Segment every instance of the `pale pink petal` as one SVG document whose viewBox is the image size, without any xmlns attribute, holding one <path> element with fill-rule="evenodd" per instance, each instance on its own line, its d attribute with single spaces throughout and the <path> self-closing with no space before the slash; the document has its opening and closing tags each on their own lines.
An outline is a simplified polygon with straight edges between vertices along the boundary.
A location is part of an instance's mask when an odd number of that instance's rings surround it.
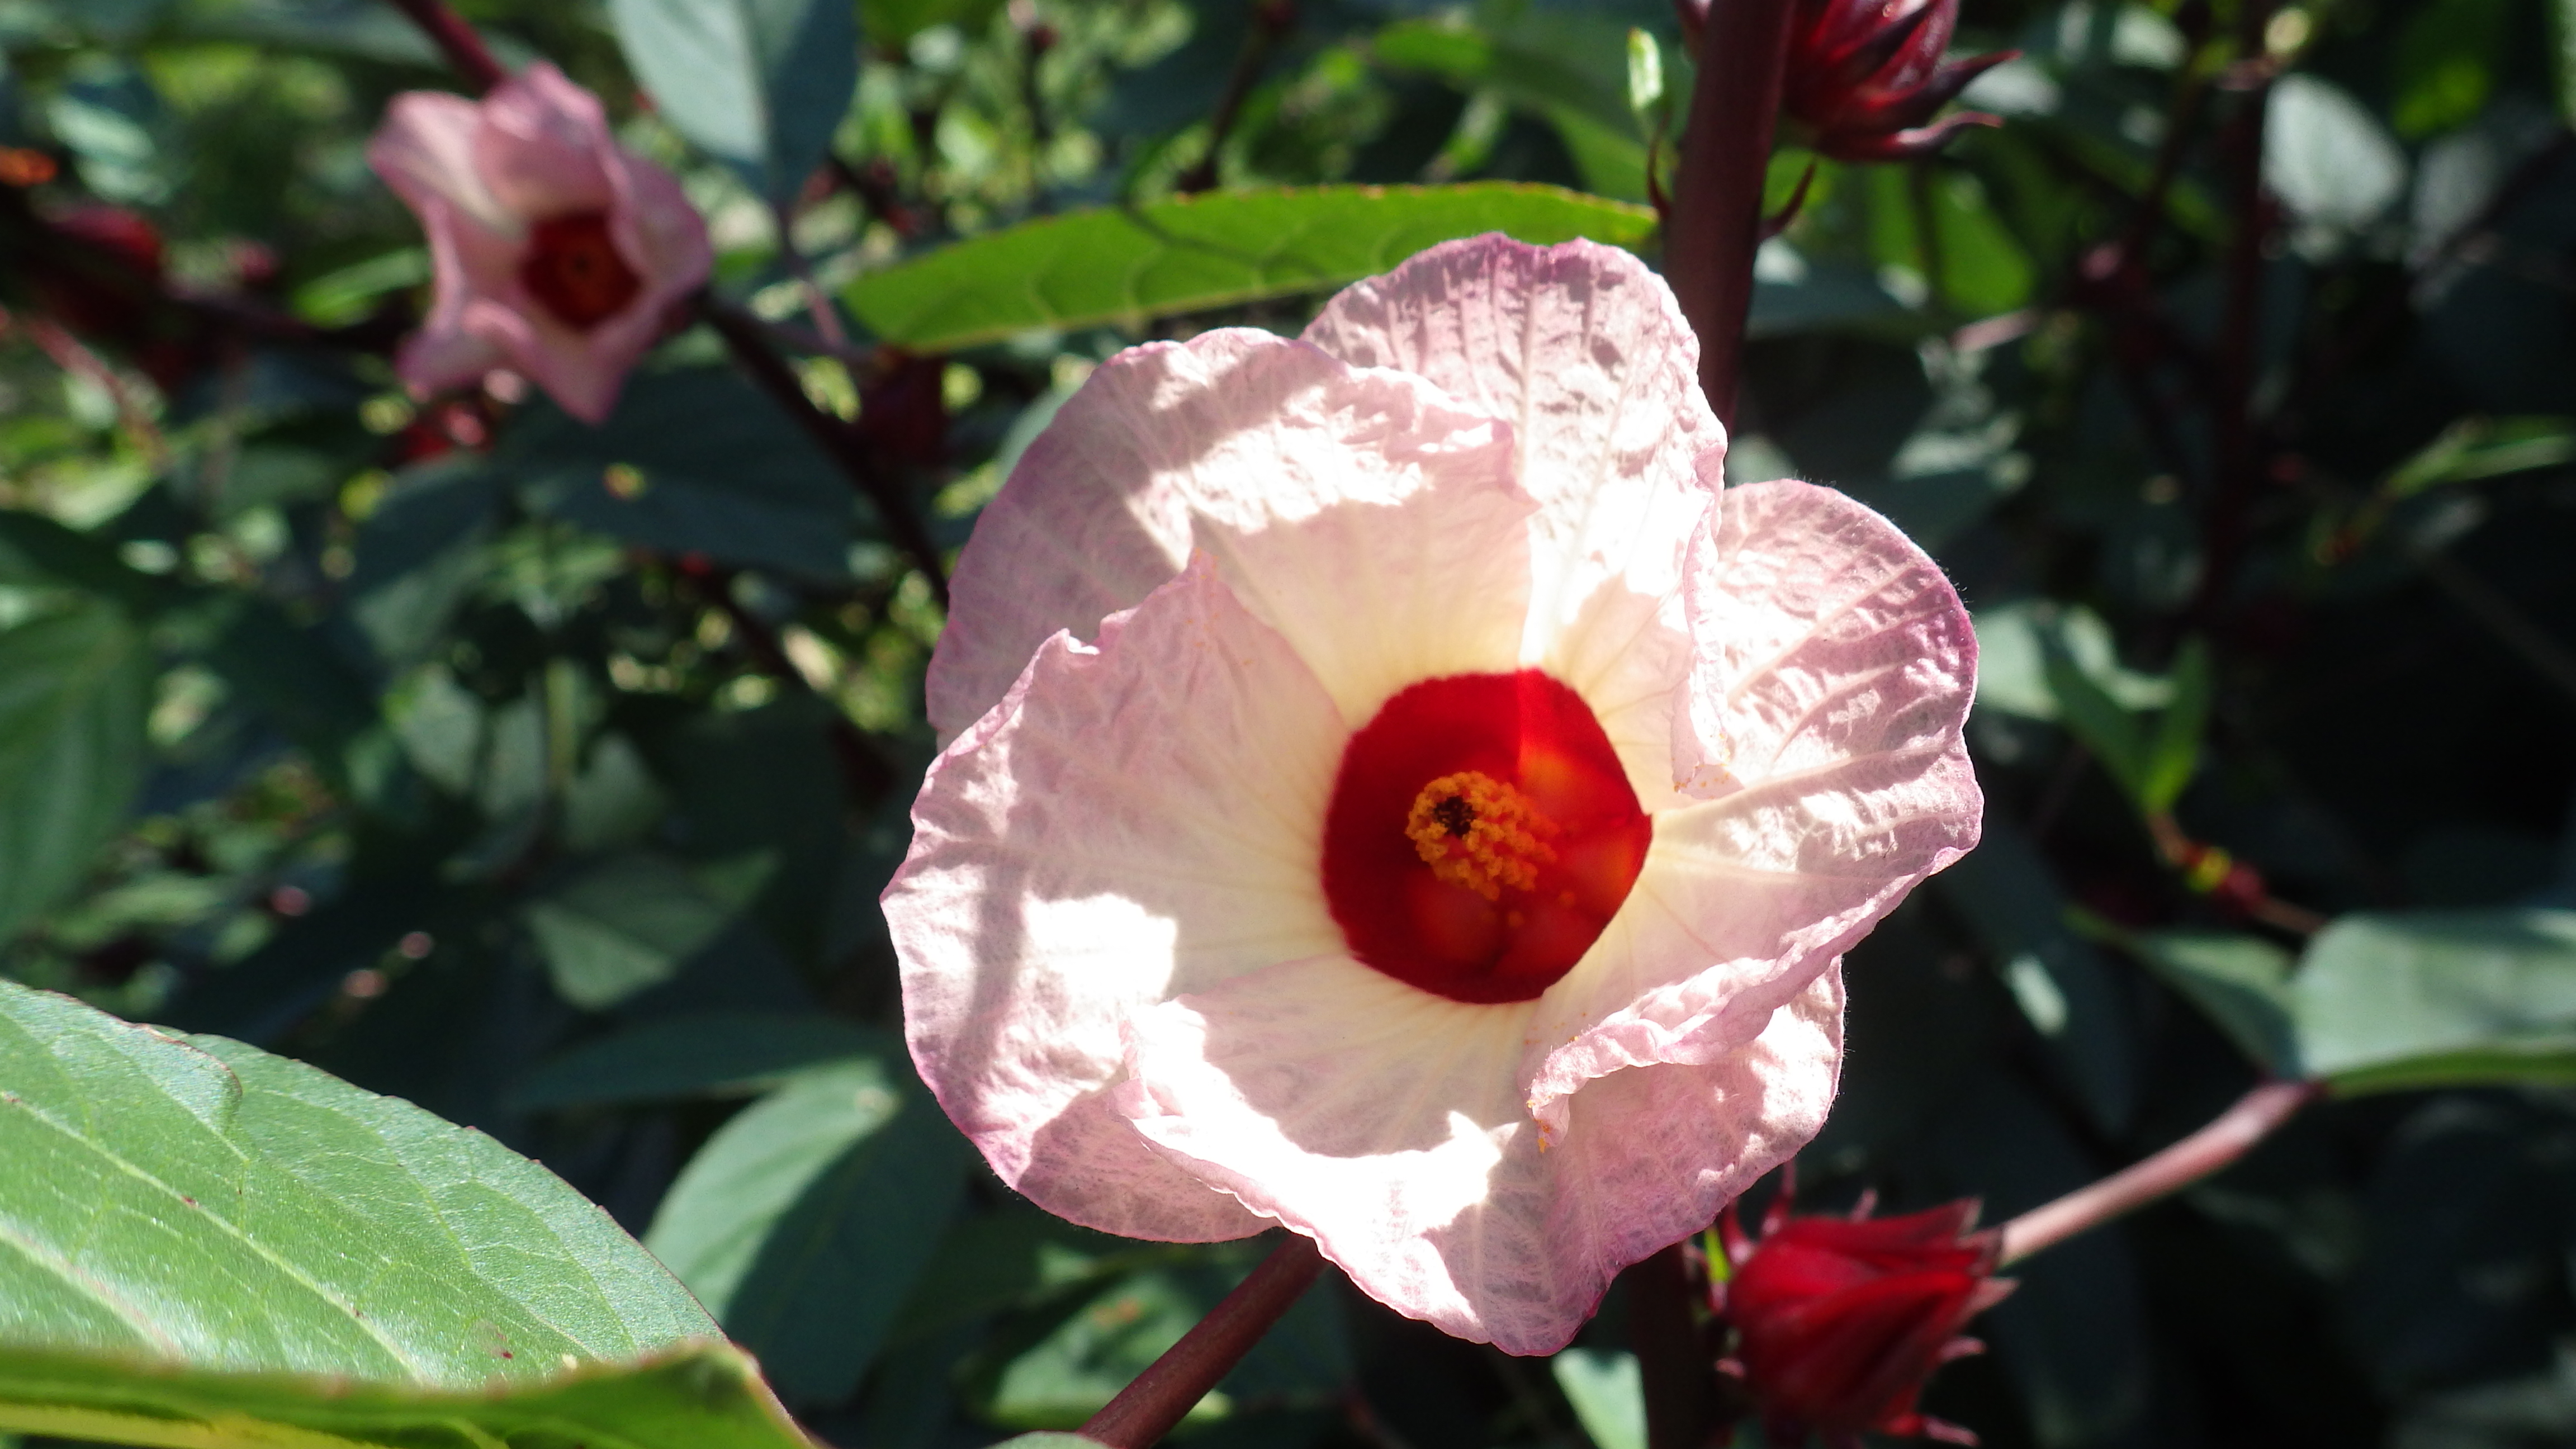
<svg viewBox="0 0 2576 1449">
<path fill-rule="evenodd" d="M 613 410 L 626 374 L 658 331 L 658 318 L 644 318 L 650 326 L 639 339 L 636 326 L 616 327 L 617 317 L 586 331 L 565 326 L 514 281 L 505 302 L 478 313 L 469 324 L 495 338 L 509 352 L 513 365 L 549 394 L 564 411 L 594 425 L 604 422 Z M 631 308 L 621 318 L 637 316 Z"/>
<path fill-rule="evenodd" d="M 1345 735 L 1332 702 L 1282 639 L 1244 610 L 1203 556 L 1129 614 L 1102 623 L 1097 648 L 1058 635 L 1045 643 L 1006 699 L 936 761 L 914 810 L 914 846 L 883 900 L 902 967 L 908 1037 L 923 1078 L 1003 1179 L 1054 1213 L 1109 1232 L 1200 1241 L 1245 1235 L 1264 1224 L 1152 1152 L 1102 1098 L 1123 1071 L 1123 1030 L 1132 1011 L 1246 970 L 1342 947 L 1317 878 L 1321 822 Z"/>
<path fill-rule="evenodd" d="M 1555 650 L 1555 635 L 1582 614 L 1593 593 L 1614 578 L 1648 598 L 1663 598 L 1679 581 L 1683 546 L 1719 480 L 1725 435 L 1697 385 L 1698 343 L 1662 279 L 1625 251 L 1579 240 L 1541 249 L 1491 234 L 1434 246 L 1380 277 L 1359 282 L 1335 297 L 1304 333 L 1306 339 L 1354 365 L 1393 368 L 1423 376 L 1465 405 L 1509 422 L 1519 443 L 1521 484 L 1537 501 L 1527 659 L 1535 662 Z"/>
<path fill-rule="evenodd" d="M 674 301 L 698 289 L 710 272 L 714 255 L 705 223 L 677 181 L 666 169 L 619 149 L 607 158 L 615 199 L 609 220 L 613 243 L 646 283 L 631 313 L 651 313 L 655 319 Z"/>
<path fill-rule="evenodd" d="M 1571 1339 L 1621 1268 L 1710 1220 L 1720 1203 L 1814 1135 L 1832 1095 L 1838 1057 L 1839 996 L 1833 979 L 1820 980 L 1753 1043 L 1718 1065 L 1643 1068 L 1590 1084 L 1575 1097 L 1569 1129 L 1545 1140 L 1517 1097 L 1516 1076 L 1530 1005 L 1470 1006 L 1433 997 L 1339 955 L 1281 964 L 1169 1002 L 1137 1018 L 1132 1079 L 1114 1098 L 1159 1150 L 1257 1210 L 1307 1234 L 1373 1298 L 1452 1333 L 1523 1354 L 1553 1352 Z"/>
<path fill-rule="evenodd" d="M 464 97 L 438 92 L 410 92 L 395 96 L 388 104 L 384 123 L 369 141 L 366 154 L 371 168 L 427 223 L 434 209 L 445 207 L 467 224 L 515 238 L 523 231 L 523 219 L 507 210 L 488 186 L 474 161 L 475 137 L 481 125 L 480 107 Z"/>
<path fill-rule="evenodd" d="M 494 294 L 514 288 L 519 243 L 468 220 L 444 198 L 432 197 L 418 207 L 432 256 L 434 289 L 431 310 L 419 329 L 403 340 L 395 359 L 396 372 L 414 392 L 422 395 L 471 383 L 511 359 L 509 347 L 473 320 Z"/>
<path fill-rule="evenodd" d="M 955 605 L 928 674 L 929 716 L 944 737 L 960 731 L 997 700 L 1039 643 L 1061 629 L 1078 638 L 1170 577 L 1194 549 L 1208 549 L 1249 610 L 1288 636 L 1338 701 L 1365 716 L 1410 670 L 1446 673 L 1514 667 L 1526 586 L 1525 497 L 1512 482 L 1510 431 L 1456 406 L 1416 377 L 1350 368 L 1313 347 L 1255 331 L 1230 330 L 1125 351 L 1095 372 L 1024 455 L 964 549 L 952 587 Z"/>
<path fill-rule="evenodd" d="M 550 63 L 539 61 L 504 81 L 485 96 L 480 108 L 481 125 L 474 138 L 474 162 L 492 193 L 506 209 L 529 222 L 567 213 L 607 209 L 613 196 L 606 160 L 615 150 L 598 98 L 567 79 Z"/>
<path fill-rule="evenodd" d="M 1530 1061 L 1530 1099 L 1543 1120 L 1558 1121 L 1562 1099 L 1585 1082 L 1634 1063 L 1715 1061 L 1753 1038 L 1766 1020 L 1927 877 L 1975 846 L 1983 802 L 1960 734 L 1974 688 L 1975 642 L 1965 610 L 1937 564 L 1883 518 L 1832 489 L 1787 480 L 1728 490 L 1721 519 L 1693 545 L 1686 594 L 1695 650 L 1688 681 L 1672 706 L 1676 771 L 1714 799 L 1656 815 L 1654 844 L 1627 901 L 1585 959 L 1542 998 Z"/>
</svg>

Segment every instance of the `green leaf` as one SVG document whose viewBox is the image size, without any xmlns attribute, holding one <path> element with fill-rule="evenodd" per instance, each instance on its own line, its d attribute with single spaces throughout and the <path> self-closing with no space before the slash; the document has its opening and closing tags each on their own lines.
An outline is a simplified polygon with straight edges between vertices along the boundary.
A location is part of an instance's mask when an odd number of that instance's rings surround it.
<svg viewBox="0 0 2576 1449">
<path fill-rule="evenodd" d="M 2508 0 L 2439 0 L 2416 11 L 2388 51 L 2393 64 L 2395 97 L 2390 117 L 2394 128 L 2403 138 L 2418 139 L 2449 130 L 2475 119 L 2486 103 L 2506 59 L 2504 45 L 2512 9 Z"/>
<path fill-rule="evenodd" d="M 2142 808 L 2152 814 L 2170 811 L 2197 771 L 2213 693 L 2211 656 L 2205 641 L 2196 636 L 2185 641 L 2174 661 L 2172 701 L 2161 714 L 2144 750 L 2137 792 Z"/>
<path fill-rule="evenodd" d="M 596 1011 L 676 975 L 685 963 L 722 933 L 735 913 L 686 868 L 667 857 L 644 851 L 628 851 L 606 858 L 528 904 L 525 917 L 558 991 L 571 1003 Z"/>
<path fill-rule="evenodd" d="M 206 1372 L 130 1359 L 0 1346 L 0 1430 L 66 1438 L 185 1449 L 553 1449 L 570 1442 L 602 1449 L 815 1449 L 766 1388 L 749 1356 L 721 1342 L 696 1341 L 620 1364 L 584 1364 L 548 1378 L 436 1390 L 334 1377 Z"/>
<path fill-rule="evenodd" d="M 1373 57 L 1389 68 L 1435 75 L 1457 90 L 1491 95 L 1512 106 L 1542 116 L 1558 129 L 1588 188 L 1627 200 L 1644 200 L 1647 154 L 1640 128 L 1637 63 L 1629 29 L 1614 18 L 1564 8 L 1494 11 L 1475 23 L 1460 17 L 1396 22 L 1380 31 L 1372 46 Z M 1655 60 L 1660 93 L 1660 55 L 1645 38 Z"/>
<path fill-rule="evenodd" d="M 859 511 L 851 487 L 774 402 L 729 369 L 710 367 L 631 377 L 609 422 L 596 429 L 545 406 L 514 431 L 497 461 L 518 471 L 529 506 L 602 533 L 674 555 L 696 552 L 722 563 L 770 567 L 825 578 L 845 578 Z"/>
<path fill-rule="evenodd" d="M 1510 183 L 1479 183 L 1448 187 L 1333 186 L 1216 193 L 1033 220 L 974 238 L 860 279 L 843 294 L 850 306 L 883 341 L 919 351 L 952 351 L 1038 329 L 1143 324 L 1153 318 L 1266 299 L 1327 291 L 1384 270 L 1436 242 L 1495 230 L 1541 245 L 1582 237 L 1623 246 L 1639 245 L 1651 235 L 1655 219 L 1648 209 L 1551 187 Z"/>
<path fill-rule="evenodd" d="M 0 1305 L 0 1428 L 171 1446 L 379 1444 L 487 1449 L 491 1444 L 793 1447 L 804 1443 L 741 1354 L 712 1342 L 715 1324 L 656 1261 L 560 1180 L 483 1135 L 222 1037 L 177 1038 L 5 980 L 0 984 Z"/>
<path fill-rule="evenodd" d="M 522 1109 L 546 1109 L 707 1096 L 742 1095 L 771 1088 L 808 1068 L 858 1057 L 881 1056 L 892 1049 L 881 1034 L 820 1016 L 727 1011 L 655 1021 L 576 1048 L 543 1064 L 520 1083 L 509 1100 Z"/>
<path fill-rule="evenodd" d="M 889 1048 L 882 1058 L 853 1060 L 803 1073 L 728 1122 L 684 1169 L 657 1214 L 646 1241 L 741 1342 L 758 1354 L 785 1396 L 798 1401 L 846 1399 L 875 1355 L 956 1208 L 971 1151 Z"/>
<path fill-rule="evenodd" d="M 774 203 L 790 202 L 820 162 L 855 94 L 858 76 L 857 7 L 849 0 L 610 0 L 610 12 L 620 44 L 636 76 L 674 127 L 703 150 L 728 164 Z"/>
<path fill-rule="evenodd" d="M 1074 1225 L 1020 1202 L 958 1221 L 951 1226 L 915 1286 L 892 1331 L 895 1341 L 917 1340 L 989 1315 L 1189 1253 L 1188 1247 L 1118 1238 Z"/>
<path fill-rule="evenodd" d="M 1935 879 L 1935 890 L 1964 916 L 1990 952 L 1997 974 L 2096 1124 L 2113 1132 L 2124 1128 L 2134 1110 L 2137 1093 L 2136 1051 L 2122 999 L 2108 962 L 2067 924 L 2065 902 L 2053 874 L 2027 835 L 2004 820 L 1988 818 L 1980 848 Z"/>
<path fill-rule="evenodd" d="M 1574 1348 L 1558 1353 L 1550 1362 L 1551 1373 L 1596 1449 L 1646 1449 L 1647 1441 L 1641 1367 L 1634 1354 L 1623 1351 Z"/>
<path fill-rule="evenodd" d="M 2391 498 L 2405 498 L 2438 486 L 2557 466 L 2576 460 L 2576 420 L 2552 415 L 2496 418 L 2466 417 L 2450 425 L 2432 442 L 2393 471 L 2380 490 Z"/>
<path fill-rule="evenodd" d="M 2187 999 L 2257 1065 L 2277 1077 L 2294 1078 L 2304 1075 L 2290 1001 L 2291 953 L 2257 936 L 2219 932 L 2171 930 L 2132 934 L 2079 908 L 2070 908 L 2070 921 L 2088 934 L 2112 942 L 2145 963 L 2156 976 Z"/>
<path fill-rule="evenodd" d="M 2357 914 L 2341 917 L 2311 942 L 2289 992 L 2305 1060 L 2311 1073 L 2345 1094 L 2450 1085 L 2515 1082 L 2576 1083 L 2576 912 L 2556 910 L 2490 910 Z"/>
<path fill-rule="evenodd" d="M 98 850 L 118 833 L 143 774 L 153 661 L 141 636 L 115 609 L 92 603 L 0 633 L 0 938 L 14 932 L 89 873 Z"/>
<path fill-rule="evenodd" d="M 970 35 L 980 33 L 994 12 L 1001 8 L 1003 0 L 860 0 L 859 10 L 872 46 L 889 53 L 900 51 L 921 31 L 940 25 L 951 25 Z"/>
</svg>

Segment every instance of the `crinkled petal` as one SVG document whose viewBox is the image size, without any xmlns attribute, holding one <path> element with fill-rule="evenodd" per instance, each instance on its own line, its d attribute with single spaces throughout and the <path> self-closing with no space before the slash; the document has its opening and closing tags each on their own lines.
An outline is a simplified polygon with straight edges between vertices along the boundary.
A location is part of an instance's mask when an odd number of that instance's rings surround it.
<svg viewBox="0 0 2576 1449">
<path fill-rule="evenodd" d="M 1543 1121 L 1561 1121 L 1563 1099 L 1591 1079 L 1637 1063 L 1715 1061 L 1743 1043 L 1922 880 L 1975 846 L 1983 804 L 1961 733 L 1974 685 L 1976 649 L 1967 614 L 1939 566 L 1885 519 L 1833 489 L 1783 480 L 1729 490 L 1721 518 L 1694 543 L 1686 592 L 1694 656 L 1672 720 L 1676 773 L 1707 801 L 1656 815 L 1654 844 L 1627 901 L 1580 964 L 1543 996 L 1534 1025 L 1529 1098 Z"/>
<path fill-rule="evenodd" d="M 514 273 L 521 244 L 471 221 L 443 197 L 430 197 L 418 207 L 432 257 L 434 299 L 419 329 L 403 340 L 395 359 L 396 372 L 419 395 L 473 383 L 514 356 L 504 339 L 495 335 L 482 314 L 494 308 L 492 298 L 516 288 Z"/>
<path fill-rule="evenodd" d="M 928 673 L 929 715 L 943 737 L 962 730 L 997 701 L 1038 643 L 1061 629 L 1079 638 L 1171 577 L 1195 548 L 1210 551 L 1247 608 L 1288 637 L 1356 725 L 1392 690 L 1427 675 L 1514 667 L 1526 592 L 1528 500 L 1511 478 L 1512 434 L 1490 418 L 1464 411 L 1417 377 L 1353 368 L 1306 344 L 1243 329 L 1131 349 L 1101 366 L 1030 447 L 966 545 L 951 587 L 955 606 Z"/>
<path fill-rule="evenodd" d="M 1580 240 L 1542 249 L 1487 234 L 1432 247 L 1383 276 L 1358 283 L 1334 298 L 1304 333 L 1307 340 L 1355 365 L 1394 368 L 1427 378 L 1467 406 L 1510 422 L 1519 443 L 1522 486 L 1537 500 L 1525 662 L 1538 663 L 1559 647 L 1556 636 L 1614 578 L 1644 597 L 1663 598 L 1679 580 L 1683 546 L 1719 481 L 1725 434 L 1697 386 L 1698 344 L 1665 283 L 1628 252 Z"/>
<path fill-rule="evenodd" d="M 539 61 L 508 78 L 486 95 L 479 109 L 481 125 L 474 139 L 474 161 L 485 182 L 506 210 L 530 222 L 560 214 L 607 209 L 613 200 L 607 161 L 615 148 L 598 98 L 565 77 L 551 63 Z"/>
<path fill-rule="evenodd" d="M 1757 1041 L 1718 1065 L 1647 1068 L 1590 1084 L 1576 1099 L 1571 1130 L 1546 1144 L 1518 1101 L 1513 1078 L 1529 1017 L 1529 1005 L 1469 1005 L 1436 998 L 1337 954 L 1281 964 L 1166 1003 L 1136 1019 L 1132 1079 L 1114 1098 L 1162 1153 L 1251 1207 L 1307 1234 L 1372 1297 L 1451 1333 L 1520 1353 L 1551 1353 L 1570 1340 L 1620 1269 L 1708 1221 L 1720 1204 L 1813 1135 L 1831 1098 L 1838 1060 L 1839 998 L 1834 981 L 1821 981 Z"/>
<path fill-rule="evenodd" d="M 1202 556 L 1130 613 L 1104 622 L 1097 648 L 1057 635 L 1042 646 L 1006 700 L 936 761 L 914 810 L 915 844 L 883 898 L 902 972 L 908 1038 L 923 1078 L 1003 1179 L 1055 1214 L 1110 1232 L 1175 1241 L 1242 1237 L 1265 1224 L 1158 1155 L 1103 1100 L 1122 1070 L 1127 1017 L 1174 992 L 1210 987 L 1234 974 L 1342 947 L 1316 872 L 1323 813 L 1346 734 L 1331 700 L 1281 637 L 1250 615 Z"/>
<path fill-rule="evenodd" d="M 523 220 L 509 211 L 488 186 L 475 163 L 475 137 L 481 125 L 480 108 L 464 97 L 434 92 L 410 92 L 395 96 L 388 104 L 384 123 L 369 140 L 366 153 L 371 168 L 428 224 L 434 209 L 442 205 L 465 223 L 508 236 L 520 235 Z"/>
</svg>

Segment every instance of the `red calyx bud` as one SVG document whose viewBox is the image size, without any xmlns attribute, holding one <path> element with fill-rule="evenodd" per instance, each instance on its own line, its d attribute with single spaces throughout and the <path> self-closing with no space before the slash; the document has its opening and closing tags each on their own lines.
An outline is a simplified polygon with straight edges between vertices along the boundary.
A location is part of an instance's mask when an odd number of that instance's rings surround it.
<svg viewBox="0 0 2576 1449">
<path fill-rule="evenodd" d="M 925 467 L 936 465 L 945 455 L 948 418 L 944 395 L 945 359 L 888 352 L 880 354 L 880 366 L 875 375 L 862 383 L 856 429 L 888 462 Z"/>
<path fill-rule="evenodd" d="M 1972 1232 L 1978 1208 L 1969 1200 L 1904 1216 L 1870 1220 L 1866 1201 L 1853 1218 L 1790 1217 L 1790 1187 L 1784 1184 L 1757 1243 L 1746 1238 L 1730 1205 L 1720 1222 L 1732 1275 L 1713 1290 L 1719 1314 L 1734 1330 L 1734 1358 L 1720 1367 L 1739 1375 L 1777 1442 L 1800 1442 L 1812 1432 L 1832 1446 L 1856 1446 L 1864 1431 L 1974 1445 L 1970 1431 L 1923 1415 L 1915 1405 L 1925 1381 L 1941 1363 L 1981 1351 L 1983 1345 L 1957 1332 L 1971 1317 L 2004 1298 L 2015 1285 L 1992 1277 L 2001 1238 L 1994 1231 Z"/>
<path fill-rule="evenodd" d="M 1965 111 L 1928 125 L 1933 113 L 1955 98 L 1978 74 L 2019 54 L 2009 50 L 1956 61 L 1942 59 L 1956 23 L 1958 0 L 1799 0 L 1784 77 L 1783 110 L 1806 142 L 1827 156 L 1852 161 L 1892 160 L 1934 152 L 1964 126 L 1999 124 L 1992 115 Z"/>
</svg>

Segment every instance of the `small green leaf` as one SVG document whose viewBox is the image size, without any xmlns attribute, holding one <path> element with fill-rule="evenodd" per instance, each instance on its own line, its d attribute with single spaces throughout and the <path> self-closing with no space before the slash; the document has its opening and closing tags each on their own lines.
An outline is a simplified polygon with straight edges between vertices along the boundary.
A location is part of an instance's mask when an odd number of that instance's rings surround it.
<svg viewBox="0 0 2576 1449">
<path fill-rule="evenodd" d="M 893 1048 L 882 1034 L 821 1016 L 727 1011 L 659 1020 L 580 1046 L 543 1064 L 520 1083 L 509 1099 L 517 1107 L 536 1110 L 706 1096 L 742 1095 L 774 1087 L 799 1072 L 822 1064 L 885 1054 Z"/>
<path fill-rule="evenodd" d="M 14 932 L 87 874 L 99 849 L 117 834 L 142 777 L 153 666 L 145 641 L 117 610 L 100 603 L 91 603 L 0 632 L 0 937 Z"/>
<path fill-rule="evenodd" d="M 857 7 L 849 0 L 610 0 L 610 14 L 628 62 L 665 117 L 690 141 L 738 171 L 749 184 L 777 203 L 792 199 L 821 160 L 852 100 L 858 80 Z"/>
<path fill-rule="evenodd" d="M 1574 1348 L 1558 1353 L 1550 1362 L 1551 1373 L 1596 1449 L 1646 1449 L 1647 1441 L 1641 1367 L 1635 1355 L 1624 1351 Z"/>
<path fill-rule="evenodd" d="M 1643 121 L 1654 112 L 1664 97 L 1665 87 L 1660 46 L 1652 34 L 1640 28 L 1631 28 L 1628 32 L 1628 99 L 1631 110 Z"/>
<path fill-rule="evenodd" d="M 787 1449 L 805 1444 L 740 1353 L 713 1341 L 716 1325 L 656 1261 L 560 1180 L 483 1135 L 222 1037 L 179 1038 L 121 1021 L 64 997 L 0 983 L 0 1305 L 0 1429 L 202 1449 L 351 1444 L 464 1449 L 587 1442 L 637 1449 Z"/>
<path fill-rule="evenodd" d="M 2142 808 L 2151 814 L 2170 811 L 2197 771 L 2213 693 L 2211 656 L 2205 641 L 2195 636 L 2185 641 L 2174 661 L 2172 700 L 2158 719 L 2141 765 L 2138 795 Z"/>
<path fill-rule="evenodd" d="M 2309 1071 L 2344 1093 L 2504 1082 L 2576 1083 L 2576 912 L 2553 910 L 2491 910 L 2355 914 L 2340 918 L 2311 942 L 2289 993 Z"/>
<path fill-rule="evenodd" d="M 2576 420 L 2553 415 L 2496 418 L 2470 417 L 2457 421 L 2389 475 L 2380 492 L 2391 498 L 2405 498 L 2438 486 L 2561 465 L 2576 460 Z"/>
<path fill-rule="evenodd" d="M 889 1048 L 885 1057 L 857 1059 L 805 1072 L 728 1122 L 684 1169 L 657 1214 L 646 1242 L 718 1317 L 733 1337 L 758 1354 L 784 1395 L 795 1401 L 846 1399 L 880 1346 L 956 1207 L 971 1151 Z"/>
<path fill-rule="evenodd" d="M 850 306 L 883 341 L 919 351 L 952 351 L 1039 329 L 1142 324 L 1153 318 L 1266 299 L 1324 292 L 1379 273 L 1436 242 L 1495 230 L 1541 245 L 1581 237 L 1623 246 L 1640 245 L 1654 230 L 1651 210 L 1552 187 L 1511 183 L 1478 183 L 1451 187 L 1334 186 L 1217 193 L 1039 219 L 992 232 L 859 279 L 843 295 Z"/>
</svg>

